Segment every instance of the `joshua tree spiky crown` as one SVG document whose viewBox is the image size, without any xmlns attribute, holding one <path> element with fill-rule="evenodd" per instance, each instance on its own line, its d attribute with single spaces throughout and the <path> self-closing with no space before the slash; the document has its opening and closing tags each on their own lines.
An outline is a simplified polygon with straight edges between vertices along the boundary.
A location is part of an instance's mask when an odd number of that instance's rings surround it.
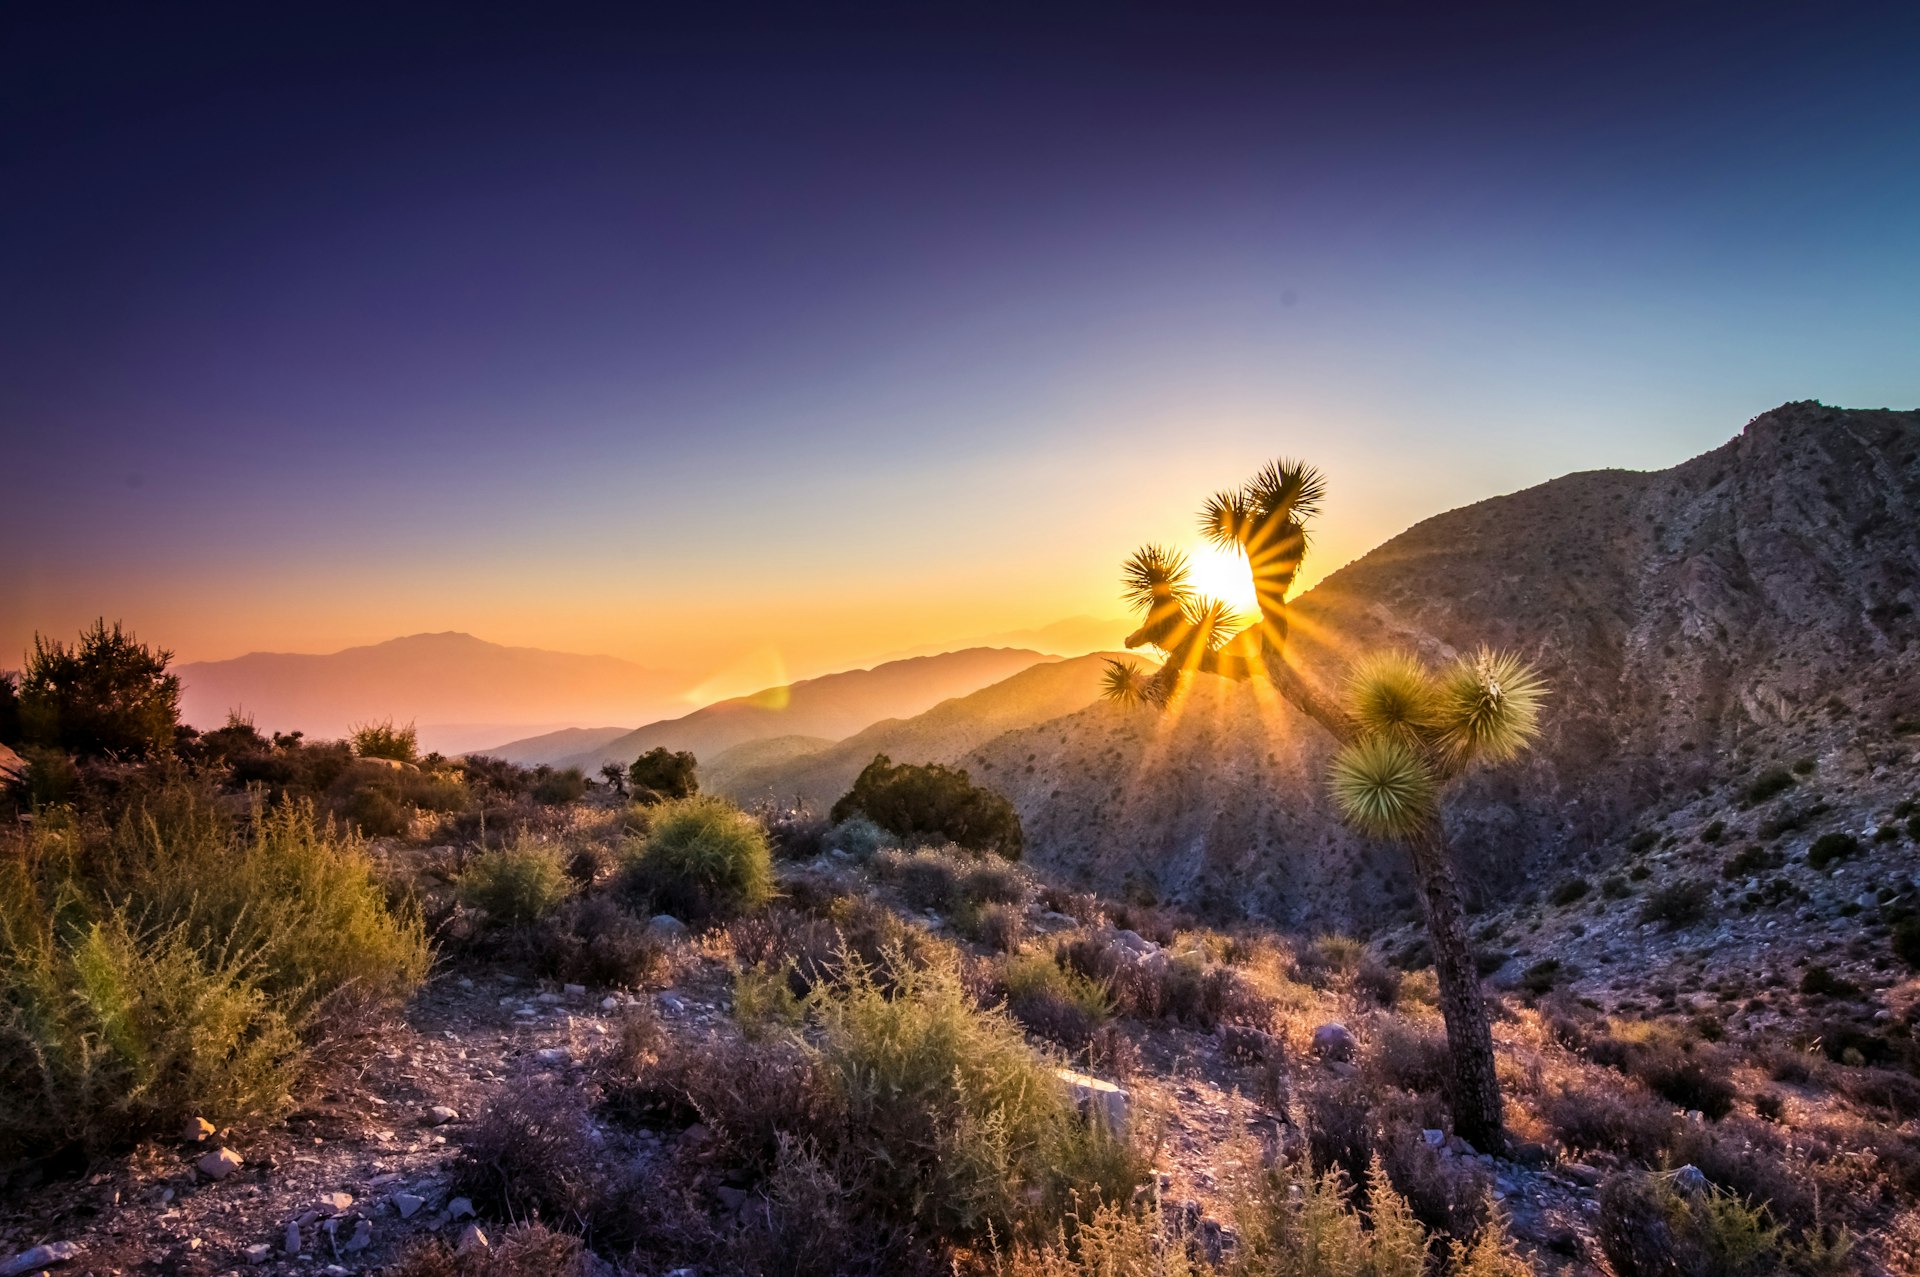
<svg viewBox="0 0 1920 1277">
<path fill-rule="evenodd" d="M 1330 783 L 1344 819 L 1365 833 L 1387 837 L 1410 837 L 1435 821 L 1440 787 L 1473 760 L 1505 761 L 1520 752 L 1536 734 L 1545 685 L 1531 666 L 1512 654 L 1483 648 L 1435 673 L 1413 655 L 1392 650 L 1361 660 L 1348 680 Z M 1126 704 L 1166 705 L 1183 677 L 1196 672 L 1247 678 L 1257 663 L 1247 658 L 1248 638 L 1271 652 L 1283 651 L 1287 638 L 1286 601 L 1308 549 L 1308 525 L 1326 495 L 1325 479 L 1305 462 L 1282 460 L 1271 463 L 1244 485 L 1212 496 L 1200 512 L 1201 533 L 1217 545 L 1244 550 L 1260 604 L 1262 624 L 1257 634 L 1243 630 L 1224 605 L 1191 592 L 1184 555 L 1159 545 L 1146 545 L 1123 564 L 1124 597 L 1146 616 L 1126 645 L 1156 647 L 1166 655 L 1158 671 L 1131 662 L 1109 661 L 1105 695 Z"/>
</svg>

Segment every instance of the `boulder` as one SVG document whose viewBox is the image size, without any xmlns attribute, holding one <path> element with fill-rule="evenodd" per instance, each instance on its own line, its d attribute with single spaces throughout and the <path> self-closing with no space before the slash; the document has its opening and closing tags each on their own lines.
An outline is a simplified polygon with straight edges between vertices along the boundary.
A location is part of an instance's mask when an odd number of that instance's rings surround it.
<svg viewBox="0 0 1920 1277">
<path fill-rule="evenodd" d="M 0 1266 L 0 1277 L 14 1277 L 69 1261 L 80 1253 L 80 1247 L 69 1240 L 36 1246 L 15 1256 Z"/>
<path fill-rule="evenodd" d="M 671 943 L 686 940 L 690 935 L 689 929 L 685 923 L 670 914 L 661 914 L 651 917 L 646 925 L 646 934 L 655 939 Z"/>
<path fill-rule="evenodd" d="M 1130 1098 L 1127 1091 L 1113 1083 L 1065 1068 L 1056 1069 L 1056 1075 L 1066 1086 L 1077 1108 L 1090 1119 L 1104 1124 L 1116 1136 L 1126 1134 L 1130 1118 Z"/>
<path fill-rule="evenodd" d="M 1282 1058 L 1282 1048 L 1278 1038 L 1256 1027 L 1221 1023 L 1216 1030 L 1223 1054 L 1232 1059 L 1252 1063 L 1276 1061 Z"/>
<path fill-rule="evenodd" d="M 239 1154 L 230 1149 L 223 1147 L 206 1153 L 195 1162 L 196 1168 L 208 1178 L 217 1181 L 224 1180 L 242 1165 L 243 1160 Z"/>
<path fill-rule="evenodd" d="M 457 1120 L 460 1115 L 457 1110 L 445 1105 L 434 1105 L 427 1109 L 422 1118 L 423 1125 L 437 1127 Z"/>
<path fill-rule="evenodd" d="M 202 1117 L 194 1116 L 187 1121 L 182 1132 L 182 1142 L 189 1144 L 202 1144 L 214 1135 L 216 1128 Z"/>
<path fill-rule="evenodd" d="M 1312 1046 L 1315 1054 L 1324 1060 L 1336 1062 L 1349 1062 L 1355 1050 L 1355 1042 L 1349 1030 L 1343 1024 L 1328 1022 L 1317 1027 L 1312 1034 Z"/>
</svg>

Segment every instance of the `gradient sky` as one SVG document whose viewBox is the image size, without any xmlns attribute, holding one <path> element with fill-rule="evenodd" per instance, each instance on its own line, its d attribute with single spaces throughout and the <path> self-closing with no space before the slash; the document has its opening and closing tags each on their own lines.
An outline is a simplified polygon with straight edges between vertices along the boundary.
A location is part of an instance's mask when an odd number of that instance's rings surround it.
<svg viewBox="0 0 1920 1277">
<path fill-rule="evenodd" d="M 1457 15 L 1445 7 L 1021 6 L 1018 20 L 974 6 L 689 6 L 669 20 L 636 8 L 349 6 L 8 6 L 0 21 L 0 666 L 40 631 L 65 635 L 102 613 L 194 660 L 263 649 L 321 651 L 427 629 L 631 658 L 734 688 L 1085 613 L 1116 616 L 1115 565 L 1140 540 L 1189 540 L 1199 499 L 1278 453 L 1310 456 L 1333 480 L 1314 567 L 1324 572 L 1430 514 L 1578 468 L 1667 466 L 1718 444 L 1785 399 L 1912 408 L 1920 400 L 1920 10 L 1911 5 L 1574 6 L 1530 4 Z"/>
</svg>

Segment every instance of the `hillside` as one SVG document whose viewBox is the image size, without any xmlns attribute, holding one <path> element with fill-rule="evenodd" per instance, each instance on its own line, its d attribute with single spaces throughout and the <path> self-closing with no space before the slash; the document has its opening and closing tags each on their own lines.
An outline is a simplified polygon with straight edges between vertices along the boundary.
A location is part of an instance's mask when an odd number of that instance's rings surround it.
<svg viewBox="0 0 1920 1277">
<path fill-rule="evenodd" d="M 690 750 L 703 760 L 746 742 L 779 736 L 815 736 L 837 741 L 882 719 L 913 716 L 948 698 L 972 692 L 1050 657 L 1024 649 L 975 648 L 885 663 L 869 669 L 840 672 L 722 701 L 677 718 L 649 724 L 605 744 L 560 760 L 592 771 L 609 761 L 625 764 L 647 750 L 662 746 L 675 750 Z"/>
<path fill-rule="evenodd" d="M 1634 832 L 1686 811 L 1705 821 L 1736 808 L 1734 795 L 1764 769 L 1811 757 L 1825 808 L 1787 839 L 1789 853 L 1828 828 L 1860 828 L 1915 785 L 1920 668 L 1920 414 L 1797 404 L 1763 414 L 1727 445 L 1667 471 L 1579 473 L 1426 520 L 1328 579 L 1297 601 L 1298 658 L 1322 684 L 1336 685 L 1351 654 L 1397 644 L 1439 660 L 1484 642 L 1517 648 L 1538 662 L 1554 689 L 1542 742 L 1525 763 L 1468 779 L 1448 806 L 1448 821 L 1472 887 L 1510 903 L 1582 864 L 1612 864 Z M 1324 792 L 1325 740 L 1262 687 L 1199 678 L 1184 709 L 1163 718 L 1102 703 L 1060 720 L 1012 732 L 975 749 L 964 762 L 1018 804 L 1035 859 L 1085 882 L 1281 919 L 1380 923 L 1383 900 L 1406 912 L 1412 903 L 1396 859 L 1342 829 Z"/>
<path fill-rule="evenodd" d="M 981 690 L 942 703 L 915 717 L 882 721 L 830 747 L 802 752 L 748 767 L 730 751 L 701 773 L 710 787 L 744 803 L 771 796 L 782 800 L 802 799 L 822 810 L 847 791 L 862 768 L 881 752 L 898 762 L 951 763 L 1003 733 L 1063 716 L 1085 708 L 1098 697 L 1105 658 L 1095 655 L 1039 664 Z"/>
<path fill-rule="evenodd" d="M 314 738 L 342 736 L 353 723 L 386 718 L 417 723 L 423 748 L 452 753 L 473 750 L 508 737 L 583 721 L 643 721 L 668 709 L 681 689 L 677 680 L 621 659 L 497 645 L 459 632 L 415 635 L 327 654 L 255 653 L 220 661 L 180 665 L 183 720 L 202 729 L 219 726 L 232 708 L 250 715 L 262 730 L 299 730 Z"/>
<path fill-rule="evenodd" d="M 523 766 L 550 764 L 583 752 L 598 748 L 633 731 L 630 727 L 576 728 L 561 729 L 492 746 L 485 746 L 468 752 L 501 758 Z"/>
</svg>

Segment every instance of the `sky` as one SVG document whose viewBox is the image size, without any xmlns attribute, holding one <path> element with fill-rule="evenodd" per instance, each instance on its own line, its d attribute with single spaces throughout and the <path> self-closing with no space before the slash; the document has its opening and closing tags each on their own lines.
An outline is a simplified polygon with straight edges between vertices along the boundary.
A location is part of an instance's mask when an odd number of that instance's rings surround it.
<svg viewBox="0 0 1920 1277">
<path fill-rule="evenodd" d="M 1663 468 L 1718 445 L 1781 401 L 1920 407 L 1920 10 L 1911 5 L 1571 6 L 1507 6 L 780 6 L 7 6 L 0 40 L 0 660 L 104 614 L 191 661 L 257 650 L 325 651 L 419 631 L 464 630 L 498 642 L 622 656 L 730 691 L 1081 615 L 1118 618 L 1117 563 L 1141 541 L 1191 543 L 1200 500 L 1282 454 L 1317 462 L 1332 484 L 1308 581 L 1434 513 L 1588 467 Z"/>
</svg>

